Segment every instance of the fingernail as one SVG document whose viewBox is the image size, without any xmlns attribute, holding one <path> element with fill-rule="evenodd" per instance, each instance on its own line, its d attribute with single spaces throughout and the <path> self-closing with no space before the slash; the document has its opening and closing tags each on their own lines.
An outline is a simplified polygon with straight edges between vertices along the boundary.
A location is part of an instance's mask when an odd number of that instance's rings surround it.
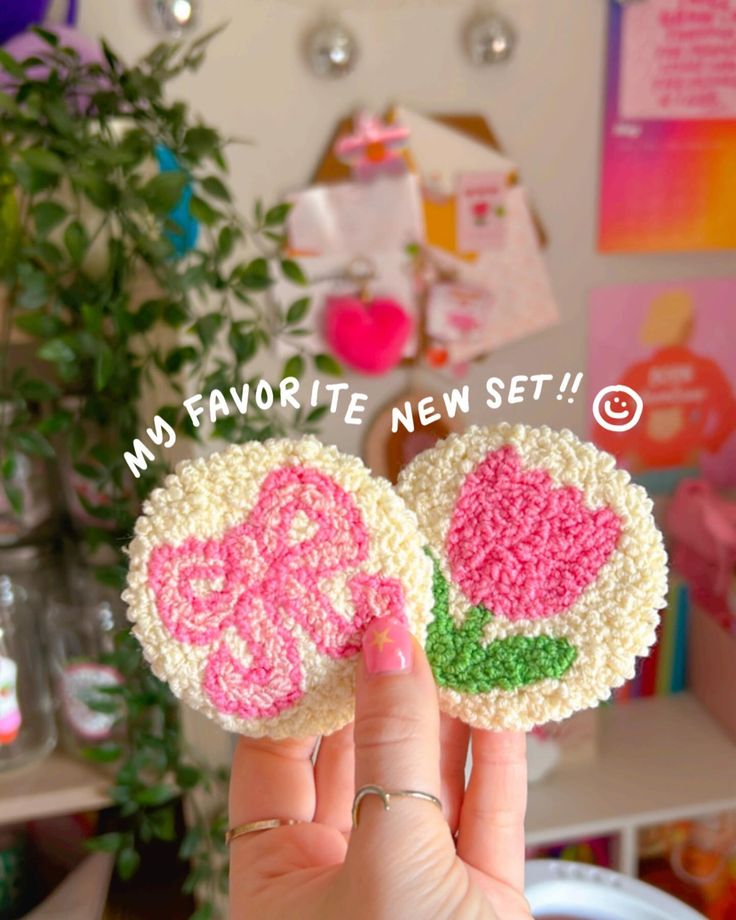
<svg viewBox="0 0 736 920">
<path fill-rule="evenodd" d="M 411 634 L 405 624 L 392 617 L 380 617 L 371 621 L 363 637 L 363 651 L 367 672 L 372 675 L 402 674 L 410 672 L 413 665 L 413 642 Z"/>
</svg>

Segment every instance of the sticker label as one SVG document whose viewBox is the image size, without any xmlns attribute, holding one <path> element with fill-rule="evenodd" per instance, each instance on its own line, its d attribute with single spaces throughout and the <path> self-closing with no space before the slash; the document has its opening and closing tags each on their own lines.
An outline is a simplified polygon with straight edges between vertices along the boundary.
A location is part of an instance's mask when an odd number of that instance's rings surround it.
<svg viewBox="0 0 736 920">
<path fill-rule="evenodd" d="M 115 668 L 90 662 L 77 662 L 66 667 L 63 672 L 61 688 L 62 696 L 62 709 L 67 722 L 76 734 L 85 739 L 92 740 L 102 740 L 110 736 L 118 714 L 97 711 L 88 704 L 99 702 L 110 702 L 115 698 L 100 692 L 100 688 L 119 686 L 123 684 L 123 677 Z"/>
<path fill-rule="evenodd" d="M 22 722 L 22 718 L 17 696 L 17 664 L 11 659 L 0 655 L 0 745 L 12 744 L 18 736 Z"/>
<path fill-rule="evenodd" d="M 457 184 L 457 206 L 456 210 L 457 230 L 457 245 L 460 252 L 474 252 L 492 249 L 499 249 L 504 246 L 506 238 L 507 211 L 505 203 L 507 187 L 507 180 L 504 173 L 469 173 L 459 176 Z"/>
</svg>

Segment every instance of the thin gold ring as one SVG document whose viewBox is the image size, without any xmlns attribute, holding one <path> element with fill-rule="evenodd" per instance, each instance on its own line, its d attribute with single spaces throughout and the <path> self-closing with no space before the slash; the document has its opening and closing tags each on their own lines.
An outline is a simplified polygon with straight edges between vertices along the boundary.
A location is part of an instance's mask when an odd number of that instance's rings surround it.
<svg viewBox="0 0 736 920">
<path fill-rule="evenodd" d="M 281 827 L 292 826 L 303 822 L 293 819 L 267 819 L 247 823 L 239 825 L 227 830 L 225 836 L 225 841 L 228 846 L 236 839 L 243 836 Z"/>
<path fill-rule="evenodd" d="M 395 798 L 415 798 L 432 803 L 442 811 L 442 804 L 440 799 L 432 794 L 415 790 L 404 790 L 388 791 L 377 784 L 362 786 L 357 792 L 354 799 L 352 809 L 352 824 L 354 829 L 358 827 L 360 808 L 362 801 L 366 796 L 375 795 L 382 799 L 384 810 L 390 810 L 391 800 Z"/>
</svg>

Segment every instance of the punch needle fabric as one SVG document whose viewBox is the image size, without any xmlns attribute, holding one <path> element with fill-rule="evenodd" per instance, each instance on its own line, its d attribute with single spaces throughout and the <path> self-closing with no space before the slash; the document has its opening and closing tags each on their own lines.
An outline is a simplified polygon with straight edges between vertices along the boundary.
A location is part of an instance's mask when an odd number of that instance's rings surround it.
<svg viewBox="0 0 736 920">
<path fill-rule="evenodd" d="M 666 606 L 666 555 L 651 513 L 652 505 L 643 488 L 631 483 L 628 472 L 616 469 L 614 458 L 577 439 L 571 432 L 503 425 L 456 434 L 416 457 L 400 476 L 397 491 L 416 514 L 433 562 L 434 615 L 425 646 L 439 686 L 442 710 L 480 728 L 528 730 L 549 720 L 558 720 L 609 697 L 611 690 L 634 676 L 636 656 L 645 655 L 654 642 L 659 610 Z"/>
<path fill-rule="evenodd" d="M 183 462 L 146 501 L 129 549 L 130 563 L 126 600 L 133 629 L 155 674 L 170 685 L 176 695 L 229 730 L 252 736 L 293 737 L 332 732 L 351 720 L 353 714 L 354 668 L 363 633 L 372 618 L 389 615 L 404 620 L 422 643 L 432 608 L 432 568 L 414 519 L 386 480 L 373 478 L 358 458 L 343 455 L 312 438 L 237 445 L 207 458 Z"/>
</svg>

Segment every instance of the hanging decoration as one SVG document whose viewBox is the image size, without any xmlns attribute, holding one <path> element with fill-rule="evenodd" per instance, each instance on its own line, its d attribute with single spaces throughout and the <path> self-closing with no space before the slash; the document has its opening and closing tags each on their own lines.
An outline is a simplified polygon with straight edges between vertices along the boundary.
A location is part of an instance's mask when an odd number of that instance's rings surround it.
<svg viewBox="0 0 736 920">
<path fill-rule="evenodd" d="M 197 0 L 147 0 L 149 18 L 157 30 L 164 32 L 175 37 L 190 29 L 196 24 L 197 16 Z"/>
<path fill-rule="evenodd" d="M 177 204 L 169 214 L 169 221 L 172 227 L 164 234 L 174 248 L 175 257 L 182 258 L 195 247 L 199 234 L 199 222 L 190 214 L 190 205 L 193 195 L 193 189 L 191 183 L 187 183 Z M 181 167 L 176 157 L 171 150 L 162 144 L 158 144 L 155 151 L 159 170 L 163 172 L 181 172 Z"/>
<path fill-rule="evenodd" d="M 507 60 L 514 51 L 517 41 L 516 33 L 510 23 L 503 17 L 495 13 L 487 13 L 473 18 L 467 26 L 465 36 L 465 45 L 468 58 L 474 65 L 481 66 L 496 64 Z"/>
<path fill-rule="evenodd" d="M 321 21 L 310 30 L 305 37 L 305 53 L 308 66 L 315 75 L 324 78 L 338 78 L 346 76 L 354 69 L 358 56 L 358 46 L 352 34 L 338 21 Z"/>
<path fill-rule="evenodd" d="M 399 174 L 406 171 L 407 165 L 402 153 L 409 137 L 409 130 L 400 125 L 387 123 L 371 113 L 361 112 L 356 116 L 352 133 L 339 138 L 335 145 L 335 153 L 338 159 L 350 167 L 354 176 L 360 179 L 369 179 L 381 174 Z"/>
<path fill-rule="evenodd" d="M 383 374 L 394 368 L 402 359 L 405 347 L 413 332 L 413 321 L 411 315 L 395 300 L 389 297 L 373 297 L 370 286 L 374 273 L 369 262 L 355 262 L 349 270 L 349 276 L 357 281 L 357 290 L 349 294 L 334 295 L 327 298 L 325 309 L 325 338 L 335 356 L 351 368 L 372 375 Z"/>
</svg>

